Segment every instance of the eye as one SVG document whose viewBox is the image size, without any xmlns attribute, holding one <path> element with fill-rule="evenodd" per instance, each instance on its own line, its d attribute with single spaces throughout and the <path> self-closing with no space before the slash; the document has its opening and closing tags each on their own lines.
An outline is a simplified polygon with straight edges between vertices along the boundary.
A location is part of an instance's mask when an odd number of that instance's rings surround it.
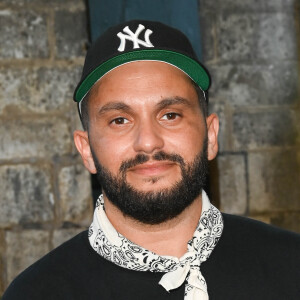
<svg viewBox="0 0 300 300">
<path fill-rule="evenodd" d="M 174 120 L 179 117 L 179 114 L 171 112 L 166 114 L 162 117 L 162 119 L 167 120 Z"/>
<path fill-rule="evenodd" d="M 110 123 L 113 124 L 117 125 L 121 125 L 125 124 L 129 122 L 126 118 L 118 117 L 120 118 L 117 118 L 111 121 Z"/>
</svg>

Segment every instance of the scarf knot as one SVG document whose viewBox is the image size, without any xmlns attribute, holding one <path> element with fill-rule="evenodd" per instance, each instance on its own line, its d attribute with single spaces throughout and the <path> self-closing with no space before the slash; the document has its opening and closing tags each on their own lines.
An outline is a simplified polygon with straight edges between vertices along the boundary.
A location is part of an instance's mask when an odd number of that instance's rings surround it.
<svg viewBox="0 0 300 300">
<path fill-rule="evenodd" d="M 199 254 L 194 251 L 185 253 L 179 260 L 179 263 L 177 269 L 173 271 L 166 273 L 161 279 L 159 283 L 161 285 L 169 292 L 170 290 L 175 289 L 179 287 L 186 281 L 188 286 L 189 294 L 191 294 L 191 291 L 197 289 L 203 294 L 207 294 L 207 289 L 206 282 L 200 271 L 200 266 L 201 262 L 199 258 Z M 193 299 L 206 299 L 202 297 L 203 298 L 190 298 Z"/>
</svg>

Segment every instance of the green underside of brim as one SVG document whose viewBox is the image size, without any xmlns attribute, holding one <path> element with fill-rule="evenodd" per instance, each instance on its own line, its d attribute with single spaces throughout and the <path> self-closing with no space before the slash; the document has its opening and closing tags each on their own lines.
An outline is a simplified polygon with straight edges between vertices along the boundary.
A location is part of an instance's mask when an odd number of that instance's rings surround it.
<svg viewBox="0 0 300 300">
<path fill-rule="evenodd" d="M 138 50 L 118 55 L 110 59 L 99 66 L 89 74 L 85 80 L 81 84 L 77 90 L 75 95 L 75 99 L 78 103 L 84 97 L 91 88 L 100 78 L 113 69 L 121 65 L 134 61 L 147 60 L 160 61 L 168 63 L 175 66 L 185 72 L 194 82 L 198 84 L 203 91 L 205 91 L 209 88 L 210 82 L 209 76 L 205 70 L 195 61 L 187 56 L 179 53 L 166 50 Z"/>
</svg>

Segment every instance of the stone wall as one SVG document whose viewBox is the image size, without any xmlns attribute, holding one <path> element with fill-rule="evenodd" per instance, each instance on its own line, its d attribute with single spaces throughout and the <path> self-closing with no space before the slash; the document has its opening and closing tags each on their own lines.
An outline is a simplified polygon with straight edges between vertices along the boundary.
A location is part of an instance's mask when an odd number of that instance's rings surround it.
<svg viewBox="0 0 300 300">
<path fill-rule="evenodd" d="M 83 167 L 72 142 L 72 131 L 80 126 L 75 105 L 71 100 L 74 87 L 79 77 L 88 40 L 86 10 L 83 0 L 0 0 L 0 219 L 0 295 L 7 285 L 21 270 L 89 224 L 92 216 L 90 179 Z M 299 9 L 296 5 L 296 0 L 243 0 L 199 0 L 202 27 L 204 60 L 212 74 L 213 82 L 210 101 L 210 109 L 218 113 L 221 121 L 220 154 L 213 164 L 211 182 L 215 185 L 211 191 L 213 199 L 225 212 L 248 216 L 300 232 L 300 161 L 298 72 L 299 68 L 299 42 L 296 37 L 299 32 Z"/>
<path fill-rule="evenodd" d="M 84 1 L 4 0 L 0 2 L 0 194 L 0 295 L 11 280 L 22 270 L 65 240 L 88 226 L 92 216 L 92 207 L 90 178 L 81 163 L 72 141 L 72 133 L 75 128 L 80 126 L 75 105 L 72 100 L 74 87 L 79 78 L 88 40 L 86 13 Z"/>
<path fill-rule="evenodd" d="M 213 198 L 225 212 L 248 216 L 295 231 L 300 232 L 300 176 L 299 75 L 299 16 L 299 1 L 295 0 L 248 0 L 200 0 L 200 19 L 202 24 L 204 55 L 205 62 L 211 72 L 213 81 L 211 92 L 211 111 L 215 111 L 219 114 L 221 122 L 220 153 L 217 160 L 212 167 L 214 174 L 218 173 L 219 190 L 212 190 Z"/>
</svg>

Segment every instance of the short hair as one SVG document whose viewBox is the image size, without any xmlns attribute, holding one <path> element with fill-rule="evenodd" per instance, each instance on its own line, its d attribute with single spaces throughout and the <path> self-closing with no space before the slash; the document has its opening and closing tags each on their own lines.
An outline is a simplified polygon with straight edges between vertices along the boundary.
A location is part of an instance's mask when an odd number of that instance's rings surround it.
<svg viewBox="0 0 300 300">
<path fill-rule="evenodd" d="M 81 101 L 81 103 L 78 103 L 78 109 L 81 122 L 83 129 L 88 132 L 89 130 L 89 121 L 88 104 L 91 92 L 91 89 L 84 97 Z"/>
<path fill-rule="evenodd" d="M 206 118 L 208 115 L 208 91 L 203 91 L 191 78 L 190 80 L 196 91 L 200 107 L 204 117 Z"/>
<path fill-rule="evenodd" d="M 80 108 L 79 113 L 82 125 L 84 130 L 88 132 L 89 130 L 89 122 L 88 103 L 92 93 L 92 88 L 84 97 L 81 101 L 80 106 L 81 104 L 81 110 Z M 208 114 L 208 93 L 207 91 L 203 91 L 191 78 L 190 80 L 196 91 L 200 107 L 204 117 L 206 118 Z"/>
</svg>

